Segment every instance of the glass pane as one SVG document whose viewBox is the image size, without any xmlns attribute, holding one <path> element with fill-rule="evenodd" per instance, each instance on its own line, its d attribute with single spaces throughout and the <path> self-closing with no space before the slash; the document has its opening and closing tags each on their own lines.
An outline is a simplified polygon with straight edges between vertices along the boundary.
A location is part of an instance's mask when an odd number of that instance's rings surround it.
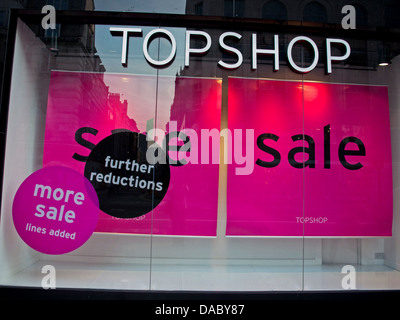
<svg viewBox="0 0 400 320">
<path fill-rule="evenodd" d="M 151 215 L 145 215 L 151 211 L 158 195 L 153 196 L 154 168 L 145 164 L 147 143 L 145 134 L 148 128 L 148 121 L 155 118 L 157 81 L 156 70 L 143 68 L 143 63 L 136 63 L 137 55 L 129 55 L 129 64 L 122 65 L 121 52 L 123 37 L 113 31 L 111 26 L 98 28 L 93 25 L 61 25 L 57 41 L 43 37 L 43 30 L 34 26 L 29 27 L 21 21 L 18 25 L 11 95 L 5 170 L 10 173 L 4 176 L 4 194 L 9 194 L 2 203 L 2 233 L 8 240 L 3 242 L 4 254 L 11 251 L 18 254 L 2 259 L 2 269 L 6 275 L 4 284 L 41 287 L 42 276 L 41 269 L 45 264 L 57 269 L 57 287 L 134 289 L 143 290 L 150 288 Z M 36 181 L 34 195 L 45 199 L 48 186 L 52 187 L 53 200 L 60 201 L 62 192 L 71 199 L 75 189 L 68 193 L 62 186 L 47 185 L 34 175 L 44 171 L 40 168 L 59 168 L 60 173 L 52 175 L 52 183 L 67 183 L 70 179 L 68 172 L 56 181 L 66 168 L 90 180 L 89 196 L 96 198 L 95 229 L 87 230 L 91 226 L 89 218 L 82 219 L 81 230 L 74 232 L 62 228 L 66 225 L 74 230 L 79 218 L 89 215 L 89 210 L 68 209 L 69 202 L 66 197 L 62 208 L 41 202 L 31 216 L 25 217 L 30 211 L 26 209 L 18 218 L 12 208 L 12 200 L 17 189 L 21 189 L 28 177 Z M 29 200 L 15 197 L 14 207 L 20 203 L 22 211 Z M 138 44 L 131 39 L 128 50 L 133 53 Z M 18 227 L 18 220 L 26 221 L 25 231 Z M 41 230 L 44 236 L 37 240 L 32 234 Z M 52 220 L 54 225 L 43 223 L 45 218 Z M 56 238 L 70 244 L 57 244 Z M 89 42 L 80 42 L 90 37 L 94 40 Z M 141 48 L 143 39 L 133 38 L 139 42 Z M 86 238 L 78 237 L 85 230 Z M 13 219 L 17 232 L 12 226 Z M 22 88 L 24 95 L 18 94 Z M 152 52 L 159 50 L 151 47 Z"/>
<path fill-rule="evenodd" d="M 305 264 L 305 290 L 339 290 L 354 289 L 377 290 L 384 288 L 390 289 L 398 286 L 398 273 L 391 269 L 387 258 L 392 255 L 386 243 L 392 243 L 393 211 L 392 158 L 391 143 L 394 123 L 389 108 L 391 101 L 389 93 L 394 89 L 389 76 L 395 69 L 391 66 L 386 69 L 377 65 L 375 51 L 379 46 L 379 40 L 372 38 L 366 39 L 354 39 L 345 37 L 351 49 L 351 56 L 344 62 L 335 62 L 328 77 L 323 72 L 304 75 L 304 111 L 305 133 L 314 139 L 315 147 L 315 166 L 304 169 L 304 210 L 306 222 L 305 227 L 305 252 L 309 251 L 317 242 L 320 262 L 314 265 Z M 331 42 L 332 55 L 343 56 L 346 51 L 344 44 Z M 320 37 L 312 37 L 318 46 L 322 46 L 324 39 Z"/>
<path fill-rule="evenodd" d="M 179 14 L 185 14 L 186 0 L 175 0 L 153 1 L 139 1 L 121 0 L 112 2 L 105 0 L 94 0 L 94 10 L 99 11 L 109 11 L 132 12 L 162 13 Z"/>
<path fill-rule="evenodd" d="M 226 34 L 225 42 L 236 49 L 244 58 L 241 64 L 238 55 L 228 50 L 221 50 L 218 44 L 220 37 L 229 30 L 219 29 L 204 29 L 199 35 L 188 29 L 185 37 L 191 36 L 189 47 L 203 52 L 191 53 L 185 63 L 184 50 L 179 50 L 179 40 L 177 40 L 177 54 L 174 63 L 181 62 L 179 74 L 171 78 L 165 77 L 171 73 L 168 67 L 159 70 L 157 121 L 157 128 L 169 128 L 173 126 L 188 136 L 191 148 L 189 152 L 170 152 L 169 156 L 187 160 L 187 164 L 171 167 L 171 180 L 168 197 L 177 194 L 170 203 L 166 202 L 159 208 L 168 211 L 168 217 L 161 220 L 163 212 L 158 213 L 154 210 L 154 232 L 157 226 L 170 231 L 163 238 L 153 233 L 152 246 L 152 288 L 159 290 L 209 290 L 213 291 L 262 290 L 302 290 L 303 257 L 302 222 L 293 225 L 296 218 L 302 216 L 301 170 L 294 169 L 283 182 L 275 168 L 266 168 L 254 164 L 256 155 L 269 162 L 268 155 L 257 147 L 256 138 L 266 132 L 285 135 L 284 127 L 290 126 L 283 121 L 277 124 L 270 121 L 277 112 L 284 114 L 295 110 L 292 122 L 295 131 L 302 132 L 302 90 L 298 88 L 299 83 L 284 79 L 297 76 L 284 70 L 274 73 L 272 57 L 260 55 L 258 69 L 253 71 L 250 60 L 252 33 L 235 29 L 233 34 Z M 266 34 L 258 36 L 258 47 L 269 48 L 274 47 L 274 38 Z M 278 206 L 291 192 L 285 189 L 286 184 L 292 184 L 295 191 L 283 209 Z M 169 29 L 176 39 L 184 38 L 185 29 Z M 281 81 L 252 78 L 258 74 L 273 75 Z M 293 106 L 289 104 L 288 92 L 298 103 Z M 266 206 L 265 197 L 270 191 L 273 195 Z M 287 158 L 283 160 L 282 171 L 288 166 Z M 286 38 L 282 36 L 280 45 L 284 46 Z M 171 43 L 164 42 L 167 52 Z M 168 101 L 173 91 L 173 104 Z M 287 145 L 279 152 L 286 153 Z M 274 190 L 274 183 L 279 185 L 279 189 Z M 209 40 L 210 50 L 205 49 Z M 182 140 L 180 146 L 186 146 Z M 280 110 L 287 107 L 287 112 Z"/>
</svg>

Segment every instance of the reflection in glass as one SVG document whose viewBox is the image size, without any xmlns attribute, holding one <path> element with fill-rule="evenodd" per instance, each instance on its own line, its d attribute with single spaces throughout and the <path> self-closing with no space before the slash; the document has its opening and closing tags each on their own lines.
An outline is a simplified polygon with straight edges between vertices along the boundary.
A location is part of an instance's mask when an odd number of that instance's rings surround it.
<svg viewBox="0 0 400 320">
<path fill-rule="evenodd" d="M 287 10 L 285 6 L 281 1 L 277 0 L 272 0 L 265 3 L 262 8 L 262 19 L 281 20 L 287 20 Z"/>
<path fill-rule="evenodd" d="M 304 7 L 303 14 L 303 21 L 314 22 L 327 22 L 327 12 L 324 6 L 321 4 L 315 1 L 309 3 Z"/>
</svg>

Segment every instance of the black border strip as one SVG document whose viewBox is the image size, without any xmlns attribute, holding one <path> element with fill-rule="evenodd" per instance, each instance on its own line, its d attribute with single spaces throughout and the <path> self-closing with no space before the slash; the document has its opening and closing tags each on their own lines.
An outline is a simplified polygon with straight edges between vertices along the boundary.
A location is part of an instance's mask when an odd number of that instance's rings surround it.
<svg viewBox="0 0 400 320">
<path fill-rule="evenodd" d="M 168 291 L 144 290 L 83 289 L 75 288 L 46 289 L 29 287 L 0 287 L 0 300 L 107 300 L 140 300 L 144 301 L 151 300 L 159 304 L 163 301 L 186 301 L 187 303 L 200 302 L 207 304 L 214 303 L 209 301 L 237 301 L 237 303 L 247 304 L 253 302 L 261 302 L 267 300 L 356 300 L 371 300 L 380 301 L 400 298 L 400 290 L 355 290 L 297 291 L 272 291 L 248 292 L 244 291 L 230 292 L 197 291 Z"/>
</svg>

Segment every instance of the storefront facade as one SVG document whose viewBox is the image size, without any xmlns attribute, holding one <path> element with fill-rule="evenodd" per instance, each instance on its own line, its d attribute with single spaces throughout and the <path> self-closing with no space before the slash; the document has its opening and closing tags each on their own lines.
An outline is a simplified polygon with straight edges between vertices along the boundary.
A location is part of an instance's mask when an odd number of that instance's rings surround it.
<svg viewBox="0 0 400 320">
<path fill-rule="evenodd" d="M 118 2 L 113 9 L 106 3 L 86 3 L 82 8 L 56 7 L 55 28 L 51 29 L 50 11 L 16 10 L 11 13 L 3 88 L 1 122 L 4 134 L 4 151 L 0 232 L 0 283 L 3 287 L 40 289 L 53 284 L 57 289 L 124 290 L 131 292 L 221 292 L 232 293 L 388 291 L 400 290 L 398 163 L 399 159 L 399 47 L 400 39 L 395 5 L 389 1 L 328 2 L 324 1 L 224 1 L 186 1 L 155 10 L 150 3 L 130 7 Z"/>
</svg>

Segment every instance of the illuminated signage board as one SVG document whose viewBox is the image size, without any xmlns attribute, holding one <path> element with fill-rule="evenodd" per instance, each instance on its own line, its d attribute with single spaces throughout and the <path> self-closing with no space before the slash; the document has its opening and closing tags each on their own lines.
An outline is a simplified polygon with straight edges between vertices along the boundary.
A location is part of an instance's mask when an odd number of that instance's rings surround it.
<svg viewBox="0 0 400 320">
<path fill-rule="evenodd" d="M 173 61 L 176 55 L 177 46 L 175 36 L 169 30 L 160 28 L 150 30 L 143 38 L 142 52 L 145 59 L 149 64 L 155 67 L 165 67 Z M 307 73 L 313 70 L 317 65 L 319 58 L 319 50 L 315 42 L 310 38 L 306 36 L 297 36 L 289 42 L 286 53 L 289 64 L 296 72 L 303 73 Z M 185 33 L 185 46 L 184 63 L 185 67 L 190 67 L 190 57 L 193 55 L 206 55 L 213 44 L 210 34 L 204 31 L 194 30 L 187 30 Z M 325 42 L 326 58 L 325 64 L 327 74 L 332 73 L 332 63 L 345 60 L 351 55 L 351 49 L 349 43 L 343 39 L 327 38 Z M 279 62 L 281 54 L 279 50 L 279 35 L 273 35 L 273 47 L 269 49 L 259 48 L 257 44 L 257 34 L 253 32 L 251 40 L 251 70 L 257 70 L 257 59 L 259 55 L 268 55 L 273 57 L 273 67 L 274 71 L 279 70 Z M 227 44 L 225 39 L 232 38 L 241 39 L 242 35 L 236 32 L 232 32 L 228 31 L 221 34 L 218 40 L 218 45 L 222 51 L 236 56 L 236 62 L 230 63 L 226 62 L 222 59 L 217 62 L 218 66 L 228 70 L 238 69 L 243 64 L 243 55 L 240 50 Z M 115 36 L 122 36 L 121 63 L 126 67 L 128 59 L 128 43 L 129 37 L 143 37 L 143 30 L 140 28 L 126 27 L 110 27 L 111 34 Z M 164 60 L 158 60 L 150 55 L 148 50 L 150 43 L 157 37 L 167 38 L 171 45 L 169 54 Z M 300 67 L 293 58 L 293 47 L 297 44 L 301 44 L 302 42 L 311 47 L 313 52 L 313 62 L 307 67 Z M 191 39 L 194 37 L 200 37 L 204 39 L 205 44 L 202 48 L 195 47 L 191 47 Z M 340 55 L 333 55 L 332 50 L 333 46 L 339 46 L 344 50 L 344 54 Z"/>
</svg>

